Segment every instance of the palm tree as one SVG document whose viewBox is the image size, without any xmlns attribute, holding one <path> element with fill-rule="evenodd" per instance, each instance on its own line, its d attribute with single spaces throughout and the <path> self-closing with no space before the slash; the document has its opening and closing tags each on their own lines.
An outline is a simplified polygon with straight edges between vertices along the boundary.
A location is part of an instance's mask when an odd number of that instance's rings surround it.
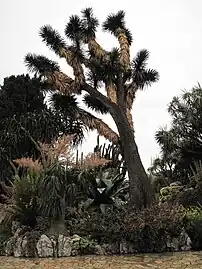
<svg viewBox="0 0 202 269">
<path fill-rule="evenodd" d="M 132 36 L 125 24 L 125 14 L 122 10 L 115 14 L 110 14 L 103 24 L 103 30 L 112 33 L 118 40 L 120 46 L 109 51 L 103 49 L 96 40 L 96 33 L 99 22 L 94 16 L 91 8 L 87 8 L 82 11 L 81 16 L 71 16 L 65 28 L 65 35 L 71 43 L 67 44 L 57 31 L 48 25 L 42 27 L 40 31 L 40 35 L 47 46 L 55 52 L 58 56 L 66 59 L 67 64 L 71 66 L 74 72 L 74 80 L 61 71 L 59 65 L 43 56 L 32 54 L 26 54 L 25 61 L 30 71 L 40 75 L 42 79 L 46 80 L 57 92 L 57 97 L 59 94 L 62 100 L 73 95 L 85 92 L 84 101 L 87 106 L 97 112 L 108 113 L 112 116 L 118 130 L 118 135 L 106 124 L 100 119 L 85 111 L 78 107 L 74 112 L 75 117 L 80 120 L 91 130 L 95 129 L 103 136 L 114 143 L 120 144 L 125 162 L 127 167 L 130 184 L 130 196 L 131 204 L 139 208 L 149 205 L 152 200 L 151 184 L 141 161 L 137 146 L 134 138 L 134 134 L 131 111 L 137 90 L 141 90 L 157 81 L 159 77 L 158 72 L 152 69 L 147 69 L 147 62 L 149 55 L 148 50 L 141 50 L 131 62 L 130 56 L 130 47 L 132 43 Z M 101 93 L 98 89 L 104 85 L 106 90 L 107 96 Z"/>
</svg>

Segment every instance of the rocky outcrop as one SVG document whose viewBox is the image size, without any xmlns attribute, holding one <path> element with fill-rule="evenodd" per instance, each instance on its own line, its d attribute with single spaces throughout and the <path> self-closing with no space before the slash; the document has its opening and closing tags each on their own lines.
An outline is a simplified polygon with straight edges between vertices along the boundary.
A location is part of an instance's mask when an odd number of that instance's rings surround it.
<svg viewBox="0 0 202 269">
<path fill-rule="evenodd" d="M 5 244 L 5 253 L 7 256 L 22 257 L 67 257 L 88 254 L 100 255 L 115 254 L 130 254 L 138 252 L 133 243 L 129 241 L 123 240 L 121 242 L 111 243 L 104 243 L 98 244 L 96 241 L 89 237 L 81 237 L 78 235 L 70 236 L 62 234 L 52 235 L 54 234 L 41 234 L 37 231 L 32 231 L 27 227 L 20 227 L 17 223 L 13 223 L 12 228 L 13 235 Z M 191 250 L 191 241 L 189 237 L 185 231 L 182 231 L 178 237 L 168 237 L 162 244 L 160 251 L 182 251 Z"/>
</svg>

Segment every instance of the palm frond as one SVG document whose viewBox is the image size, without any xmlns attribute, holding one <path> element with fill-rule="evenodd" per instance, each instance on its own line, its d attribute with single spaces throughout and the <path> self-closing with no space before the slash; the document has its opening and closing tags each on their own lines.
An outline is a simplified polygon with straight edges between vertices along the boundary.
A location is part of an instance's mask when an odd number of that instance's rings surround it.
<svg viewBox="0 0 202 269">
<path fill-rule="evenodd" d="M 89 108 L 93 110 L 102 114 L 106 114 L 108 113 L 108 109 L 105 107 L 103 105 L 98 99 L 94 97 L 87 94 L 86 94 L 83 99 L 83 101 L 87 106 Z"/>
<path fill-rule="evenodd" d="M 29 71 L 38 74 L 43 74 L 47 72 L 49 72 L 60 71 L 60 67 L 59 67 L 58 63 L 54 62 L 55 61 L 50 60 L 46 57 L 45 56 L 28 53 L 25 57 L 24 61 Z"/>
<path fill-rule="evenodd" d="M 63 38 L 60 36 L 59 32 L 53 29 L 52 26 L 48 25 L 42 26 L 39 32 L 39 36 L 40 35 L 44 43 L 58 55 L 60 54 L 60 50 L 63 48 L 67 48 L 67 46 Z"/>
</svg>

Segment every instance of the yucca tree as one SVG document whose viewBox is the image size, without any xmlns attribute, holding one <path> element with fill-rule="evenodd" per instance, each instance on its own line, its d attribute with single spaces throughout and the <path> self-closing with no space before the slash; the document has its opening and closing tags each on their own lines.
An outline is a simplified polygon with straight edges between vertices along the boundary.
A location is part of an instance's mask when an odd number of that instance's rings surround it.
<svg viewBox="0 0 202 269">
<path fill-rule="evenodd" d="M 98 19 L 94 17 L 93 12 L 91 8 L 87 8 L 81 11 L 81 16 L 71 16 L 65 28 L 65 35 L 70 43 L 68 45 L 57 31 L 48 25 L 44 26 L 40 29 L 40 35 L 47 46 L 55 52 L 60 57 L 64 58 L 68 65 L 72 67 L 74 75 L 74 80 L 61 71 L 59 65 L 43 56 L 32 54 L 26 54 L 25 61 L 30 71 L 40 75 L 42 79 L 47 81 L 57 92 L 54 100 L 59 99 L 64 103 L 65 99 L 85 92 L 84 101 L 87 106 L 97 112 L 104 113 L 109 113 L 112 117 L 118 129 L 118 135 L 106 124 L 100 119 L 74 105 L 74 116 L 78 118 L 91 130 L 96 129 L 98 133 L 114 143 L 120 143 L 124 159 L 127 166 L 130 185 L 130 192 L 131 204 L 139 208 L 149 205 L 152 199 L 151 185 L 141 161 L 137 146 L 134 137 L 134 131 L 131 112 L 137 90 L 141 90 L 157 81 L 159 77 L 158 72 L 152 69 L 147 69 L 146 67 L 149 54 L 148 50 L 141 50 L 132 61 L 130 57 L 130 47 L 132 43 L 132 36 L 125 24 L 125 14 L 122 10 L 115 14 L 110 14 L 102 25 L 104 31 L 108 31 L 118 39 L 119 44 L 119 48 L 114 48 L 110 51 L 106 51 L 96 40 L 96 32 L 99 24 Z M 103 87 L 106 89 L 106 96 L 98 90 Z M 70 109 L 68 102 L 65 109 Z"/>
</svg>

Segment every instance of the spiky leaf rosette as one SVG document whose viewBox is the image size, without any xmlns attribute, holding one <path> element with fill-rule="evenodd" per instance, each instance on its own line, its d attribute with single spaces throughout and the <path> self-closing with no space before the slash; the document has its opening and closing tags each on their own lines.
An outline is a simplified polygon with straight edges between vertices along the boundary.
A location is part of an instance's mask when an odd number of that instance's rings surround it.
<svg viewBox="0 0 202 269">
<path fill-rule="evenodd" d="M 96 32 L 98 25 L 99 27 L 99 22 L 97 18 L 95 16 L 94 18 L 93 9 L 91 8 L 86 8 L 81 11 L 82 17 L 82 22 L 84 38 L 84 41 L 87 43 L 89 39 L 95 38 L 96 36 Z"/>
<path fill-rule="evenodd" d="M 51 60 L 50 60 L 46 57 L 45 56 L 28 53 L 25 57 L 25 63 L 29 71 L 40 75 L 45 75 L 45 74 L 57 71 L 59 72 L 60 70 L 59 64 L 55 62 Z"/>
<path fill-rule="evenodd" d="M 91 55 L 103 60 L 106 61 L 106 51 L 97 43 L 96 38 L 96 32 L 98 25 L 99 27 L 99 22 L 97 18 L 94 16 L 92 8 L 87 8 L 81 11 L 82 15 L 82 19 L 83 35 L 83 41 L 88 44 L 88 48 Z"/>
<path fill-rule="evenodd" d="M 83 101 L 87 106 L 89 108 L 95 111 L 96 112 L 103 114 L 107 114 L 108 113 L 108 109 L 104 106 L 103 105 L 98 99 L 94 97 L 89 95 L 90 94 L 85 94 L 87 95 L 84 95 Z"/>
<path fill-rule="evenodd" d="M 109 14 L 106 20 L 103 24 L 103 30 L 108 31 L 116 36 L 119 42 L 120 46 L 120 63 L 123 70 L 123 71 L 127 71 L 129 69 L 130 61 L 130 50 L 129 48 L 132 42 L 132 36 L 130 32 L 125 26 L 125 15 L 124 11 L 120 11 L 116 14 Z"/>
<path fill-rule="evenodd" d="M 78 102 L 76 101 L 76 97 L 73 95 L 68 95 L 58 94 L 56 93 L 51 96 L 50 101 L 51 106 L 55 108 L 57 110 L 55 111 L 65 112 L 65 114 L 70 116 L 73 117 L 78 110 Z"/>
<path fill-rule="evenodd" d="M 61 48 L 62 49 L 66 49 L 67 47 L 67 46 L 64 40 L 60 35 L 59 32 L 53 29 L 52 26 L 48 25 L 42 26 L 39 32 L 40 37 L 41 36 L 43 42 L 58 55 L 60 55 Z"/>
<path fill-rule="evenodd" d="M 65 31 L 65 35 L 78 47 L 80 47 L 83 36 L 83 27 L 81 19 L 76 15 L 74 15 L 69 18 L 69 22 L 66 24 Z"/>
<path fill-rule="evenodd" d="M 159 74 L 156 70 L 152 69 L 148 69 L 146 68 L 147 64 L 147 61 L 149 57 L 149 53 L 146 49 L 142 49 L 144 50 L 139 51 L 134 59 L 133 58 L 132 65 L 132 77 L 133 81 L 137 86 L 138 88 L 142 89 L 146 86 L 150 86 L 153 83 L 158 81 L 159 79 Z"/>
<path fill-rule="evenodd" d="M 47 79 L 46 82 L 53 89 L 57 90 L 63 93 L 71 93 L 74 91 L 74 87 L 72 86 L 74 82 L 74 80 L 69 77 L 65 74 L 61 72 L 60 73 L 59 65 L 55 62 L 54 62 L 43 56 L 32 54 L 27 54 L 25 58 L 25 63 L 29 70 L 30 71 L 43 76 Z"/>
</svg>

